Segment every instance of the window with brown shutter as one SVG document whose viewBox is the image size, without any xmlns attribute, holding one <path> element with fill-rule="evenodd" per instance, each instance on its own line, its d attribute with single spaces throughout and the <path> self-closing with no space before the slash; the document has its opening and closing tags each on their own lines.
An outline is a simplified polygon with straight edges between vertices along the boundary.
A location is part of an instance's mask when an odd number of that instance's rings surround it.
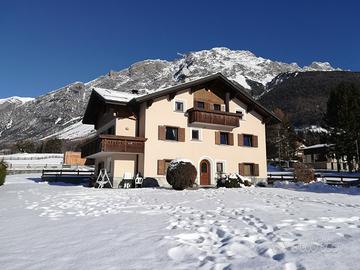
<svg viewBox="0 0 360 270">
<path fill-rule="evenodd" d="M 215 144 L 220 145 L 220 131 L 216 131 L 215 134 Z"/>
<path fill-rule="evenodd" d="M 259 164 L 249 163 L 239 163 L 239 174 L 243 176 L 259 176 Z"/>
<path fill-rule="evenodd" d="M 165 126 L 158 126 L 158 139 L 161 140 L 165 140 Z"/>
<path fill-rule="evenodd" d="M 215 138 L 216 144 L 225 145 L 234 145 L 234 138 L 233 133 L 225 132 L 216 132 L 215 134 Z"/>
<path fill-rule="evenodd" d="M 181 142 L 185 142 L 185 128 L 179 128 L 178 131 L 178 141 Z"/>
<path fill-rule="evenodd" d="M 246 134 L 238 134 L 238 145 L 241 146 L 254 147 L 258 147 L 258 136 L 254 135 Z"/>
<path fill-rule="evenodd" d="M 165 160 L 158 160 L 157 163 L 157 174 L 160 175 L 164 175 L 165 173 Z"/>
</svg>

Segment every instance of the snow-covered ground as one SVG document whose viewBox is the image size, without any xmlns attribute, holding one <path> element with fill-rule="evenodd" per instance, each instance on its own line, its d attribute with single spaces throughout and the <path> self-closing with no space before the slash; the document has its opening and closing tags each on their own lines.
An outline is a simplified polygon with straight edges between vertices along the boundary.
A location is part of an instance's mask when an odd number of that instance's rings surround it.
<svg viewBox="0 0 360 270">
<path fill-rule="evenodd" d="M 5 186 L 0 187 L 0 261 L 1 269 L 179 269 L 360 269 L 357 263 L 360 237 L 360 192 L 342 188 L 324 189 L 320 187 L 316 189 L 293 185 L 281 185 L 277 188 L 207 189 L 177 191 L 166 189 L 99 190 L 78 186 L 71 186 L 58 183 L 49 184 L 39 182 L 39 175 L 8 176 Z"/>
</svg>

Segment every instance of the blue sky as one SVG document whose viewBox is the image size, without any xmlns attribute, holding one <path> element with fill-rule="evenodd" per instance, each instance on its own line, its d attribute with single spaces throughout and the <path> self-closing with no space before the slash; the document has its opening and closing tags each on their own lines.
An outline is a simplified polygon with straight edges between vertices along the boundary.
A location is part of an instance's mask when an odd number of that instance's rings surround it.
<svg viewBox="0 0 360 270">
<path fill-rule="evenodd" d="M 25 96 L 37 96 L 75 81 L 88 81 L 106 73 L 111 69 L 120 70 L 139 60 L 157 58 L 171 60 L 177 57 L 177 53 L 206 49 L 218 46 L 249 50 L 262 57 L 287 62 L 296 62 L 300 65 L 306 65 L 315 60 L 328 61 L 334 66 L 360 72 L 360 18 L 358 14 L 360 7 L 359 1 L 255 1 L 198 1 L 194 0 L 170 1 L 135 1 L 75 1 L 60 0 L 34 1 L 0 0 L 0 98 L 14 95 Z"/>
</svg>

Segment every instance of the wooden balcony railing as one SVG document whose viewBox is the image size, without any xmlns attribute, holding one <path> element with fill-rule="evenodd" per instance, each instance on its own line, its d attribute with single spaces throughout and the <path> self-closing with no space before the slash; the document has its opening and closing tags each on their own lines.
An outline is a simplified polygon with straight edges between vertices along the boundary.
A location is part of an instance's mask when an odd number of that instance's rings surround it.
<svg viewBox="0 0 360 270">
<path fill-rule="evenodd" d="M 94 154 L 101 152 L 111 152 L 134 153 L 144 153 L 144 147 L 146 138 L 138 137 L 133 137 L 110 135 L 99 135 L 90 141 L 84 144 L 81 148 L 81 153 L 82 157 L 87 157 Z"/>
<path fill-rule="evenodd" d="M 192 108 L 187 111 L 188 113 L 188 122 L 191 123 L 198 123 L 214 125 L 220 125 L 234 127 L 239 127 L 239 121 L 242 116 L 241 114 L 227 112 L 219 111 L 208 110 L 193 108 Z"/>
</svg>

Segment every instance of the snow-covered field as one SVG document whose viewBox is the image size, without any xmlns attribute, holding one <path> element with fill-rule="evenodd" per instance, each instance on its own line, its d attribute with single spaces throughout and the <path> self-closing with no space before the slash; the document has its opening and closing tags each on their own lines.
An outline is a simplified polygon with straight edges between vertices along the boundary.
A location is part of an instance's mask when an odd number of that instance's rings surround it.
<svg viewBox="0 0 360 270">
<path fill-rule="evenodd" d="M 164 189 L 100 190 L 57 183 L 49 184 L 39 182 L 39 175 L 9 175 L 5 186 L 0 187 L 0 261 L 1 269 L 154 269 L 360 269 L 357 262 L 360 243 L 360 193 L 355 189 L 322 188 L 318 185 L 314 188 L 281 185 L 277 188 L 206 189 L 179 191 Z"/>
</svg>

